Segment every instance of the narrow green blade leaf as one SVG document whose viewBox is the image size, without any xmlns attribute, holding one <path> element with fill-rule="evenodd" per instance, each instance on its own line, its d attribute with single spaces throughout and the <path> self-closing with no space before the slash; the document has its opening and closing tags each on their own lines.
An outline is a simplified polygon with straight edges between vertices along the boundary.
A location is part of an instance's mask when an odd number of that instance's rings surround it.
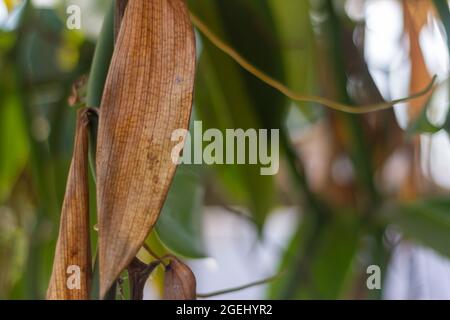
<svg viewBox="0 0 450 320">
<path fill-rule="evenodd" d="M 450 257 L 450 198 L 425 200 L 410 204 L 401 206 L 394 214 L 390 215 L 390 221 L 398 225 L 406 236 L 418 241 L 423 244 L 432 248 L 442 254 Z"/>
<path fill-rule="evenodd" d="M 202 38 L 202 53 L 200 58 L 197 77 L 195 102 L 199 116 L 203 123 L 204 130 L 217 127 L 225 137 L 225 129 L 263 129 L 280 128 L 285 110 L 285 99 L 272 89 L 245 71 L 208 41 L 206 38 Z M 247 57 L 251 62 L 275 76 L 282 78 L 283 72 L 282 60 L 269 8 L 266 1 L 217 1 L 201 0 L 189 2 L 192 11 L 206 22 L 213 31 Z M 231 201 L 246 206 L 252 213 L 259 226 L 263 224 L 266 217 L 274 205 L 275 199 L 274 181 L 272 176 L 261 176 L 260 165 L 228 165 L 218 164 L 213 166 Z"/>
</svg>

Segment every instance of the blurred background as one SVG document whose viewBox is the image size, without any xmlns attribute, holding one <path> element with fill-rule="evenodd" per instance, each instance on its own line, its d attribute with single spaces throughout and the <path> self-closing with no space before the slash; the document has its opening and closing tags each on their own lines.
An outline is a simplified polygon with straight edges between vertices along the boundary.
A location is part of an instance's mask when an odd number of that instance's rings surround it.
<svg viewBox="0 0 450 320">
<path fill-rule="evenodd" d="M 330 110 L 318 104 L 293 102 L 245 71 L 198 33 L 198 67 L 193 119 L 203 121 L 203 128 L 257 128 L 280 129 L 281 168 L 277 176 L 261 176 L 258 165 L 180 166 L 156 227 L 146 242 L 157 254 L 174 253 L 188 261 L 197 278 L 199 293 L 207 293 L 238 286 L 279 274 L 276 279 L 263 285 L 216 297 L 241 299 L 450 299 L 450 118 L 448 114 L 449 90 L 448 86 L 450 19 L 447 0 L 188 0 L 190 9 L 218 35 L 257 67 L 299 93 L 322 96 L 347 104 L 361 106 L 405 97 L 426 87 L 436 74 L 436 87 L 429 94 L 389 110 L 356 116 Z M 87 84 L 97 42 L 113 28 L 102 23 L 113 0 L 0 0 L 0 299 L 44 299 L 50 276 L 59 223 L 59 217 L 72 152 L 76 109 L 82 107 L 99 107 L 86 100 Z M 71 3 L 81 7 L 81 30 L 69 30 L 66 26 L 67 8 Z M 146 298 L 160 298 L 162 271 L 157 271 L 147 282 Z M 367 267 L 377 265 L 381 271 L 381 290 L 369 290 Z M 95 250 L 95 181 L 91 179 L 92 242 Z M 119 287 L 117 299 L 127 298 L 127 292 Z M 147 261 L 151 258 L 142 250 L 138 258 Z M 106 58 L 94 62 L 110 65 Z"/>
</svg>

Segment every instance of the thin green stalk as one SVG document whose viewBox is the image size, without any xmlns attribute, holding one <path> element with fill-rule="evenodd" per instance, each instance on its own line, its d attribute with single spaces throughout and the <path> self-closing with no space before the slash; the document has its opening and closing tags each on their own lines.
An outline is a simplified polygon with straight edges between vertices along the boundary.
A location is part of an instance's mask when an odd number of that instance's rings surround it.
<svg viewBox="0 0 450 320">
<path fill-rule="evenodd" d="M 432 90 L 436 77 L 434 77 L 428 86 L 421 91 L 408 97 L 372 105 L 362 106 L 354 106 L 347 102 L 337 102 L 323 97 L 306 95 L 295 92 L 276 79 L 268 75 L 252 64 L 242 56 L 234 49 L 223 41 L 215 34 L 212 32 L 204 22 L 191 12 L 190 14 L 192 23 L 211 43 L 231 58 L 243 68 L 256 77 L 292 100 L 300 102 L 307 102 L 319 104 L 335 110 L 353 114 L 361 114 L 389 109 L 399 103 L 406 102 L 415 99 L 424 95 Z"/>
<path fill-rule="evenodd" d="M 222 295 L 230 293 L 232 293 L 240 291 L 257 286 L 263 285 L 273 281 L 279 278 L 284 273 L 280 273 L 275 275 L 264 279 L 253 282 L 240 286 L 232 288 L 217 291 L 208 293 L 205 293 L 201 294 L 201 293 L 197 294 L 197 298 L 200 298 L 205 299 Z"/>
<path fill-rule="evenodd" d="M 87 106 L 99 108 L 102 100 L 103 90 L 106 80 L 114 48 L 114 13 L 115 5 L 114 0 L 105 16 L 103 24 L 97 43 L 92 64 L 91 72 L 90 72 L 87 89 Z"/>
<path fill-rule="evenodd" d="M 94 181 L 96 180 L 96 156 L 98 120 L 98 108 L 100 107 L 104 88 L 114 48 L 114 30 L 115 8 L 115 1 L 113 1 L 110 6 L 106 14 L 100 34 L 97 43 L 88 82 L 87 95 L 87 105 L 90 109 L 89 115 L 90 123 L 89 132 L 90 130 L 89 157 L 91 170 Z M 98 258 L 98 252 L 94 257 L 94 263 L 92 287 L 91 297 L 98 300 L 99 294 L 99 281 Z M 115 285 L 108 293 L 107 299 L 111 299 L 115 298 Z"/>
</svg>

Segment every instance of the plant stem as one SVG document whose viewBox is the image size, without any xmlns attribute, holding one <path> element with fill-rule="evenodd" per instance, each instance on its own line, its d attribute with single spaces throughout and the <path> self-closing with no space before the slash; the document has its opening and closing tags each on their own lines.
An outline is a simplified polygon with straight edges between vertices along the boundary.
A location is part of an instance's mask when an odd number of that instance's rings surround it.
<svg viewBox="0 0 450 320">
<path fill-rule="evenodd" d="M 233 288 L 226 289 L 213 292 L 204 294 L 197 294 L 198 299 L 199 298 L 209 298 L 217 296 L 235 292 L 247 289 L 253 287 L 261 285 L 266 284 L 277 279 L 284 274 L 282 272 L 278 274 L 265 279 L 260 280 L 253 282 L 240 286 Z"/>
<path fill-rule="evenodd" d="M 164 263 L 163 258 L 158 256 L 144 241 L 143 246 L 143 248 L 154 258 L 160 262 L 164 267 L 167 267 L 167 265 L 168 264 Z"/>
<path fill-rule="evenodd" d="M 87 88 L 87 93 L 86 102 L 89 109 L 89 114 L 90 124 L 89 128 L 90 134 L 90 144 L 89 157 L 92 175 L 95 182 L 96 180 L 96 159 L 97 133 L 99 113 L 98 111 L 100 107 L 103 93 L 104 86 L 108 72 L 114 48 L 114 14 L 115 4 L 113 2 L 105 16 L 100 34 L 96 47 L 89 77 Z M 94 258 L 93 276 L 91 297 L 98 300 L 99 292 L 98 284 L 99 280 L 98 258 L 98 251 Z M 116 285 L 113 285 L 109 291 L 105 299 L 110 300 L 115 300 Z"/>
<path fill-rule="evenodd" d="M 294 101 L 305 102 L 310 102 L 319 104 L 335 110 L 353 114 L 361 114 L 389 109 L 395 105 L 401 103 L 423 96 L 432 90 L 436 79 L 435 75 L 429 85 L 421 91 L 411 95 L 411 96 L 387 102 L 364 106 L 353 106 L 347 103 L 340 103 L 323 97 L 306 95 L 300 94 L 288 88 L 279 81 L 271 77 L 253 65 L 243 57 L 235 50 L 230 46 L 224 42 L 217 36 L 195 15 L 191 13 L 191 20 L 195 27 L 204 34 L 207 39 L 211 41 L 215 46 L 231 58 L 243 68 L 268 85 L 272 87 Z"/>
</svg>

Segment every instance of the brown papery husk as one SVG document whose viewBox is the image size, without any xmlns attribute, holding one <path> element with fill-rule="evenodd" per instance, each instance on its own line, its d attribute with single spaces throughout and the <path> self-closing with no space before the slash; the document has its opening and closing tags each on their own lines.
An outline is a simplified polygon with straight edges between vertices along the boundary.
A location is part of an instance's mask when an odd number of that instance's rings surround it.
<svg viewBox="0 0 450 320">
<path fill-rule="evenodd" d="M 177 129 L 187 129 L 191 112 L 195 73 L 195 39 L 185 0 L 134 0 L 128 2 L 121 24 L 104 91 L 100 112 L 97 151 L 97 203 L 99 214 L 99 244 L 100 296 L 103 297 L 119 275 L 129 264 L 136 254 L 158 218 L 177 166 L 172 162 L 171 153 L 174 144 L 171 140 L 172 132 Z"/>
<path fill-rule="evenodd" d="M 89 202 L 88 179 L 88 159 L 89 127 L 88 110 L 78 110 L 77 117 L 76 132 L 73 156 L 70 168 L 62 210 L 60 222 L 59 236 L 57 242 L 52 274 L 47 293 L 47 299 L 52 300 L 89 300 L 92 273 L 89 228 Z"/>
<path fill-rule="evenodd" d="M 196 280 L 195 276 L 190 268 L 185 264 L 176 258 L 174 257 L 170 257 L 170 261 L 166 268 L 164 282 L 164 291 L 163 300 L 196 300 Z"/>
</svg>

